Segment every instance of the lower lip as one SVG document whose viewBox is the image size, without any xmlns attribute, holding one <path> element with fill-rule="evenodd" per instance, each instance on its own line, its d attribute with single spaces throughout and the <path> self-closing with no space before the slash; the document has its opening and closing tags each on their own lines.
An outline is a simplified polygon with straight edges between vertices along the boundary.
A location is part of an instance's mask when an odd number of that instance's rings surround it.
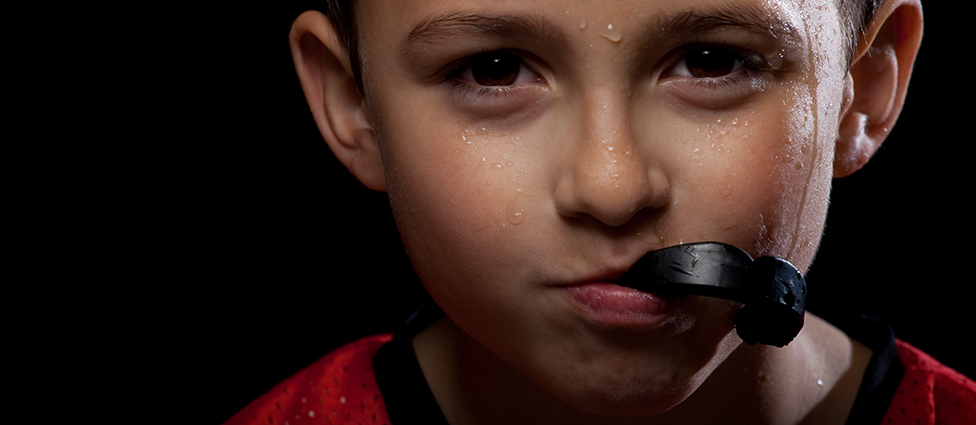
<svg viewBox="0 0 976 425">
<path fill-rule="evenodd" d="M 674 298 L 667 298 L 659 295 L 621 286 L 614 284 L 601 282 L 576 285 L 562 288 L 572 302 L 595 317 L 597 321 L 610 326 L 630 327 L 641 326 L 652 326 L 662 321 L 678 300 Z"/>
</svg>

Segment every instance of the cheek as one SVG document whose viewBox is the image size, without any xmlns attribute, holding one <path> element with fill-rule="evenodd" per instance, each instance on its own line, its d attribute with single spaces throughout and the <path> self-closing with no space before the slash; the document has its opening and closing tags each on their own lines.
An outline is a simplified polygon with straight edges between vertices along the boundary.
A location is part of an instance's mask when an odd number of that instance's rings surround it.
<svg viewBox="0 0 976 425">
<path fill-rule="evenodd" d="M 802 269 L 808 266 L 819 242 L 829 194 L 830 180 L 831 136 L 820 132 L 821 123 L 816 118 L 819 114 L 813 96 L 804 90 L 794 90 L 780 108 L 774 108 L 764 112 L 766 117 L 772 117 L 756 128 L 755 133 L 749 133 L 754 140 L 749 146 L 747 158 L 741 158 L 738 166 L 731 167 L 748 177 L 742 180 L 741 195 L 727 197 L 724 207 L 733 210 L 738 207 L 760 212 L 752 223 L 759 235 L 753 248 L 757 255 L 774 255 L 787 259 Z"/>
<path fill-rule="evenodd" d="M 797 256 L 797 247 L 818 240 L 824 214 L 829 186 L 829 175 L 822 171 L 827 152 L 817 134 L 809 96 L 800 91 L 794 91 L 780 99 L 768 99 L 760 106 L 747 110 L 712 115 L 707 118 L 671 118 L 669 130 L 677 148 L 667 154 L 679 160 L 670 164 L 675 196 L 671 211 L 662 223 L 664 237 L 677 243 L 719 239 L 740 246 L 754 255 L 775 255 L 803 263 L 808 261 Z"/>
<path fill-rule="evenodd" d="M 448 203 L 452 216 L 448 218 L 474 232 L 488 231 L 492 233 L 513 228 L 525 221 L 529 187 L 526 187 L 524 149 L 519 147 L 521 136 L 499 136 L 480 129 L 472 130 L 460 130 L 459 141 L 443 161 L 450 167 L 450 172 L 442 176 Z M 448 136 L 458 140 L 457 133 Z"/>
<path fill-rule="evenodd" d="M 532 226 L 525 223 L 532 221 L 530 200 L 534 198 L 532 189 L 527 185 L 527 162 L 518 136 L 498 135 L 479 128 L 463 128 L 450 121 L 408 117 L 399 121 L 386 123 L 377 135 L 381 139 L 391 202 L 404 245 L 423 281 L 436 286 L 438 282 L 467 281 L 474 276 L 507 270 L 503 266 L 522 254 L 513 235 Z M 426 123 L 417 127 L 416 122 Z"/>
<path fill-rule="evenodd" d="M 527 202 L 530 198 L 530 189 L 525 184 L 525 163 L 514 140 L 496 138 L 466 130 L 437 132 L 429 132 L 422 137 L 411 140 L 409 135 L 403 135 L 393 143 L 406 148 L 390 150 L 389 156 L 393 165 L 390 195 L 396 209 L 417 216 L 409 223 L 434 230 L 435 225 L 461 237 L 484 232 L 493 233 L 519 226 L 526 218 Z"/>
</svg>

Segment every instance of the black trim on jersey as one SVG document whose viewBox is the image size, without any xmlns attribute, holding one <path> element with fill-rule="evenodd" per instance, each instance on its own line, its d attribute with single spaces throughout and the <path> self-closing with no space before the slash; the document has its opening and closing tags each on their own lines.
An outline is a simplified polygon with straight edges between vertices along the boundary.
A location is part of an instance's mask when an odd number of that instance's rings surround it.
<svg viewBox="0 0 976 425">
<path fill-rule="evenodd" d="M 412 337 L 444 316 L 440 308 L 431 302 L 421 307 L 411 315 L 402 329 L 394 333 L 393 340 L 382 346 L 374 358 L 373 363 L 377 383 L 387 408 L 387 412 L 392 424 L 402 424 L 449 425 L 440 409 L 426 381 L 416 357 L 412 343 Z"/>
</svg>

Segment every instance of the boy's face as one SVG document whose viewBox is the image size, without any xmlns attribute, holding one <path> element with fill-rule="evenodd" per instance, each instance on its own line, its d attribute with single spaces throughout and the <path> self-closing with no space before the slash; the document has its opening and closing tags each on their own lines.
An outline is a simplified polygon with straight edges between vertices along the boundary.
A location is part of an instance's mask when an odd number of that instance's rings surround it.
<svg viewBox="0 0 976 425">
<path fill-rule="evenodd" d="M 364 1 L 359 7 L 360 43 L 366 102 L 381 152 L 394 212 L 408 253 L 431 295 L 463 330 L 565 403 L 584 410 L 622 414 L 650 413 L 668 408 L 691 394 L 740 343 L 731 326 L 737 303 L 695 296 L 666 299 L 617 287 L 610 283 L 647 252 L 675 244 L 710 240 L 733 244 L 756 256 L 776 254 L 805 271 L 814 256 L 825 216 L 846 70 L 844 46 L 833 0 L 779 1 L 748 0 L 638 1 L 492 1 L 420 0 L 391 2 Z"/>
</svg>

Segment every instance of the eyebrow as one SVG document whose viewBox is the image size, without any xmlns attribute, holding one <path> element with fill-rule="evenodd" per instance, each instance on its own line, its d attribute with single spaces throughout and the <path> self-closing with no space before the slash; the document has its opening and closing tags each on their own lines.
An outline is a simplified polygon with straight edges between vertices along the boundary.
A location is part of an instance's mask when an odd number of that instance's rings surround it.
<svg viewBox="0 0 976 425">
<path fill-rule="evenodd" d="M 778 17 L 771 13 L 754 6 L 746 5 L 712 8 L 700 10 L 692 9 L 680 12 L 670 13 L 654 20 L 644 27 L 648 34 L 658 33 L 652 39 L 681 39 L 696 38 L 699 34 L 711 33 L 728 29 L 740 29 L 756 35 L 772 38 L 790 44 L 799 44 L 802 40 L 798 29 L 789 22 Z"/>
<path fill-rule="evenodd" d="M 565 37 L 561 29 L 546 18 L 527 15 L 501 15 L 491 16 L 472 13 L 449 12 L 425 19 L 415 26 L 411 32 L 401 41 L 401 48 L 407 51 L 412 45 L 423 44 L 433 44 L 462 34 L 471 35 L 488 36 L 506 39 L 533 39 L 554 45 L 564 44 Z"/>
<path fill-rule="evenodd" d="M 665 14 L 644 24 L 643 39 L 657 43 L 695 39 L 703 34 L 719 32 L 728 29 L 738 29 L 789 44 L 800 44 L 802 40 L 796 27 L 770 12 L 753 5 L 740 4 L 736 5 L 693 9 Z M 499 15 L 489 15 L 469 12 L 455 11 L 431 16 L 418 23 L 400 42 L 401 51 L 406 53 L 423 45 L 432 45 L 460 36 L 481 36 L 512 40 L 533 40 L 555 46 L 564 45 L 567 38 L 562 28 L 544 16 L 503 14 Z"/>
</svg>

